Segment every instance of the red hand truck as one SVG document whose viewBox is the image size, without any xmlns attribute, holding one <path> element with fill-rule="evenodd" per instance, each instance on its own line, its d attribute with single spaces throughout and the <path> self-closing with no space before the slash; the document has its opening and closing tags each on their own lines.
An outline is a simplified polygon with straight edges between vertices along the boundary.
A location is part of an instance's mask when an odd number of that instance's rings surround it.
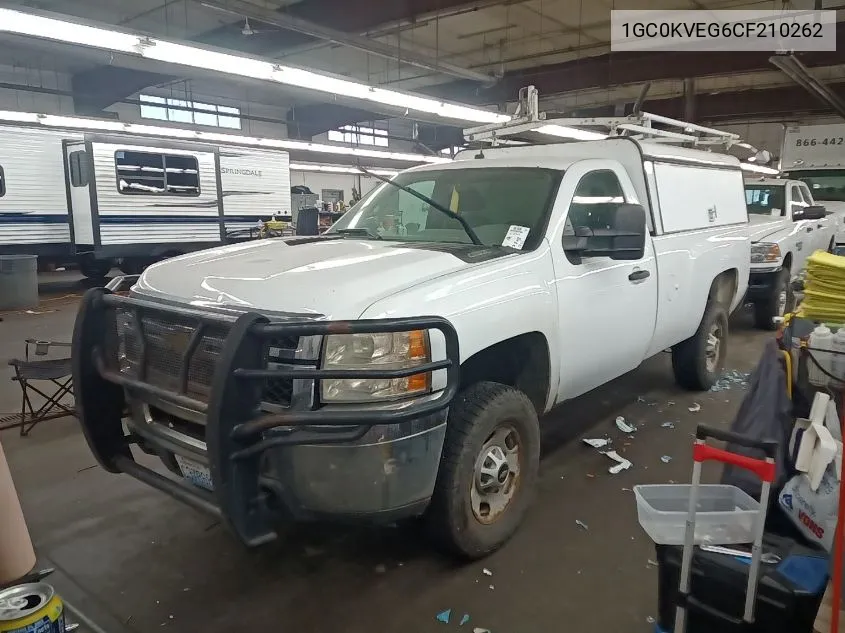
<svg viewBox="0 0 845 633">
<path fill-rule="evenodd" d="M 684 633 L 686 624 L 686 610 L 688 605 L 694 605 L 697 609 L 708 612 L 722 619 L 736 620 L 702 603 L 690 595 L 690 590 L 696 519 L 702 463 L 706 461 L 715 461 L 736 466 L 750 471 L 758 475 L 762 482 L 759 512 L 754 523 L 751 556 L 743 617 L 740 627 L 750 631 L 753 623 L 759 576 L 762 562 L 762 545 L 766 515 L 769 503 L 770 489 L 776 473 L 775 460 L 778 447 L 777 442 L 756 440 L 732 432 L 698 424 L 693 452 L 694 461 L 684 539 L 678 599 L 673 633 Z M 765 459 L 756 459 L 705 444 L 708 438 L 728 442 L 742 446 L 761 450 L 765 455 Z"/>
</svg>

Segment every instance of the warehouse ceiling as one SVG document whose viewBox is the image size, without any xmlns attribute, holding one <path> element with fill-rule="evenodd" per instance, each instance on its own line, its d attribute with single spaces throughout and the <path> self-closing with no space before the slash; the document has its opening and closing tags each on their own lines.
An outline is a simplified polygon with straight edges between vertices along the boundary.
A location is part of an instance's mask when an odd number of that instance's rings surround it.
<svg viewBox="0 0 845 633">
<path fill-rule="evenodd" d="M 748 9 L 813 8 L 815 0 L 638 0 L 279 0 L 30 0 L 21 4 L 34 9 L 55 12 L 175 39 L 181 39 L 280 60 L 290 64 L 352 77 L 373 84 L 421 92 L 461 102 L 502 106 L 513 101 L 519 88 L 533 83 L 540 91 L 543 109 L 592 114 L 623 112 L 636 98 L 644 82 L 652 81 L 647 109 L 679 117 L 684 113 L 684 86 L 695 91 L 695 118 L 700 121 L 766 119 L 825 112 L 830 110 L 771 66 L 768 53 L 609 53 L 609 12 L 613 9 Z M 74 101 L 80 113 L 93 114 L 148 87 L 198 78 L 153 67 L 116 68 L 119 59 L 80 64 L 57 58 L 56 66 L 71 66 Z M 341 103 L 320 103 L 268 89 L 256 91 L 262 99 L 289 107 L 290 135 L 310 136 L 346 123 L 384 118 L 382 114 Z M 838 93 L 845 89 L 845 45 L 838 52 L 801 54 L 801 61 Z M 447 144 L 456 130 L 442 129 L 432 144 Z M 840 9 L 840 0 L 824 0 L 822 7 Z M 46 64 L 44 49 L 37 50 L 37 64 Z M 25 52 L 20 51 L 18 63 L 27 63 Z"/>
</svg>

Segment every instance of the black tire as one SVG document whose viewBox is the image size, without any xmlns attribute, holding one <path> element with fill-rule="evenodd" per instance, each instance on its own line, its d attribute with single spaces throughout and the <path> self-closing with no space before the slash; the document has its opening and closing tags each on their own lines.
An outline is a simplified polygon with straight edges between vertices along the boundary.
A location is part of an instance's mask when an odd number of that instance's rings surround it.
<svg viewBox="0 0 845 633">
<path fill-rule="evenodd" d="M 728 330 L 728 314 L 725 306 L 713 301 L 709 301 L 699 327 L 693 336 L 672 348 L 672 365 L 676 381 L 682 387 L 692 390 L 708 390 L 718 377 L 724 364 L 727 350 Z M 708 369 L 708 338 L 715 325 L 721 328 L 721 338 L 714 365 Z"/>
<path fill-rule="evenodd" d="M 80 270 L 85 277 L 98 280 L 103 279 L 107 276 L 112 267 L 112 263 L 111 260 L 99 260 L 91 258 L 84 258 L 79 261 Z"/>
<path fill-rule="evenodd" d="M 480 382 L 469 387 L 458 395 L 450 408 L 446 433 L 435 492 L 425 518 L 429 531 L 447 550 L 464 558 L 473 559 L 484 557 L 502 546 L 518 528 L 533 497 L 538 473 L 540 449 L 540 435 L 538 417 L 533 405 L 525 394 L 506 385 L 490 382 Z M 483 448 L 496 434 L 507 433 L 507 438 L 512 438 L 511 431 L 515 432 L 519 443 L 518 455 L 519 473 L 509 480 L 514 488 L 509 501 L 495 518 L 487 516 L 490 522 L 482 522 L 473 510 L 472 497 L 476 485 L 475 470 Z"/>
<path fill-rule="evenodd" d="M 122 272 L 127 275 L 140 275 L 150 263 L 150 260 L 139 258 L 125 258 L 121 260 L 119 267 Z"/>
<path fill-rule="evenodd" d="M 788 270 L 783 270 L 779 274 L 770 294 L 767 298 L 761 300 L 754 303 L 754 319 L 755 327 L 764 330 L 775 330 L 778 326 L 774 321 L 774 317 L 780 316 L 792 310 L 794 301 L 794 294 L 790 282 L 790 274 Z M 782 292 L 786 292 L 786 302 L 782 313 L 780 306 L 780 300 Z"/>
</svg>

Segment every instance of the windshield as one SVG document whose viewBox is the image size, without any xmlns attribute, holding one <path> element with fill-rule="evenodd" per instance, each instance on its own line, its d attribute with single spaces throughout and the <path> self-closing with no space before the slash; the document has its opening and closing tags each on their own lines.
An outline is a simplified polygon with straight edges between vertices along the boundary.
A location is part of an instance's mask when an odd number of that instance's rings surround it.
<svg viewBox="0 0 845 633">
<path fill-rule="evenodd" d="M 839 169 L 832 169 L 830 170 L 806 170 L 792 171 L 787 173 L 786 177 L 793 179 L 801 180 L 810 188 L 814 201 L 845 201 L 845 170 Z"/>
<path fill-rule="evenodd" d="M 429 198 L 464 218 L 485 246 L 502 245 L 510 231 L 510 236 L 506 245 L 524 249 L 534 249 L 542 238 L 549 212 L 562 172 L 538 168 L 479 168 L 437 170 L 400 173 L 392 180 Z M 415 196 L 388 183 L 383 183 L 372 191 L 335 223 L 327 233 L 336 233 L 345 229 L 363 229 L 386 240 L 452 243 L 472 243 L 470 238 L 460 222 Z M 367 233 L 361 231 L 361 239 L 367 239 Z"/>
<path fill-rule="evenodd" d="M 747 209 L 749 214 L 772 216 L 781 216 L 785 214 L 785 185 L 760 185 L 745 185 L 745 192 Z"/>
</svg>

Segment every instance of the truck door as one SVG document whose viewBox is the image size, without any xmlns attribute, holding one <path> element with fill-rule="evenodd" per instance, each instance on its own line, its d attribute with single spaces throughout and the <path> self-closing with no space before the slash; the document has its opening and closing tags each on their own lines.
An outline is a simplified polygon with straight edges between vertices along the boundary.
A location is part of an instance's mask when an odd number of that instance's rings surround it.
<svg viewBox="0 0 845 633">
<path fill-rule="evenodd" d="M 794 183 L 788 186 L 787 194 L 789 211 L 794 222 L 795 244 L 796 251 L 793 258 L 792 269 L 793 274 L 803 269 L 807 258 L 816 248 L 818 233 L 816 226 L 817 222 L 803 219 L 803 211 L 807 204 L 804 199 L 799 186 Z"/>
<path fill-rule="evenodd" d="M 606 224 L 617 204 L 640 202 L 627 175 L 619 169 L 583 170 L 577 164 L 570 169 L 558 197 L 566 203 L 566 216 L 557 233 L 552 233 L 552 248 L 558 299 L 562 357 L 558 399 L 575 397 L 636 368 L 643 360 L 651 343 L 656 319 L 657 299 L 657 268 L 652 243 L 648 236 L 644 257 L 635 261 L 612 260 L 608 257 L 575 257 L 563 251 L 562 238 L 573 231 L 573 226 L 585 226 L 592 229 L 610 228 Z"/>
<path fill-rule="evenodd" d="M 828 251 L 837 231 L 836 216 L 829 214 L 824 218 L 816 220 L 816 232 L 815 249 Z M 807 205 L 817 205 L 808 187 L 805 183 L 800 183 L 799 188 Z"/>
<path fill-rule="evenodd" d="M 91 161 L 84 142 L 65 141 L 64 146 L 69 210 L 72 218 L 74 248 L 76 252 L 89 250 L 95 245 L 90 192 L 91 171 L 90 167 Z"/>
</svg>

